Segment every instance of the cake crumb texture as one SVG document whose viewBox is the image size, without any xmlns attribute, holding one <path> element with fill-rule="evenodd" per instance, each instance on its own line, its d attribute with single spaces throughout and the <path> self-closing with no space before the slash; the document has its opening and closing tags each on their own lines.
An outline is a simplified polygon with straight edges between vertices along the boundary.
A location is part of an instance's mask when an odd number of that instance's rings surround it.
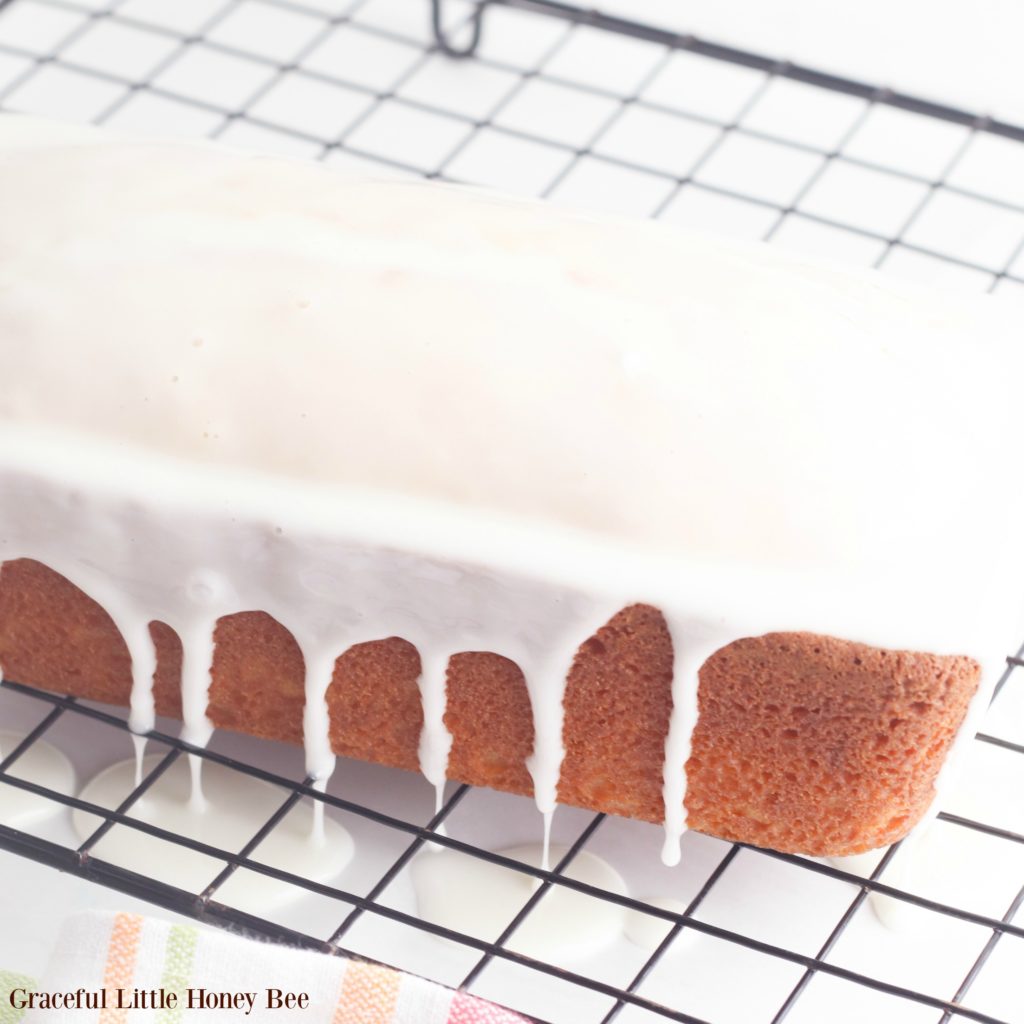
<svg viewBox="0 0 1024 1024">
<path fill-rule="evenodd" d="M 887 650 L 809 633 L 778 633 L 738 640 L 717 651 L 702 667 L 686 797 L 690 827 L 719 837 L 809 855 L 843 855 L 872 849 L 902 838 L 925 811 L 932 797 L 934 781 L 979 681 L 980 668 L 971 658 Z M 653 822 L 661 822 L 663 754 L 671 709 L 672 645 L 662 614 L 647 605 L 625 607 L 580 647 L 567 680 L 563 737 L 565 752 L 558 795 L 562 803 Z M 0 660 L 6 679 L 111 704 L 129 704 L 132 670 L 127 648 L 107 612 L 63 577 L 32 560 L 16 560 L 0 567 Z M 527 795 L 533 791 L 526 761 L 533 747 L 533 722 L 525 680 L 516 664 L 491 652 L 461 652 L 450 658 L 445 723 L 453 737 L 447 775 L 461 782 Z M 423 718 L 418 686 L 419 654 L 405 639 L 393 637 L 340 652 L 327 694 L 332 749 L 340 755 L 416 771 Z M 300 649 L 287 629 L 263 611 L 244 611 L 218 620 L 208 714 L 215 727 L 301 744 L 305 671 Z M 158 714 L 180 718 L 181 641 L 168 625 L 156 621 L 149 627 L 158 652 L 153 692 Z"/>
</svg>

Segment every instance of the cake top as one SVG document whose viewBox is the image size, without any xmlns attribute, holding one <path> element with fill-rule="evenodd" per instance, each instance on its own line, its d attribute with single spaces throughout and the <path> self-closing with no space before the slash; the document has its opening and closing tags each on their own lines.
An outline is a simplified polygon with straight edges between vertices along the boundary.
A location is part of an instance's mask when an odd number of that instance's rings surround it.
<svg viewBox="0 0 1024 1024">
<path fill-rule="evenodd" d="M 664 225 L 599 217 L 454 186 L 356 179 L 314 165 L 189 143 L 133 140 L 4 115 L 0 120 L 0 350 L 6 375 L 0 402 L 0 439 L 41 431 L 96 444 L 95 450 L 160 454 L 209 474 L 243 473 L 335 494 L 372 494 L 393 509 L 430 507 L 466 521 L 550 532 L 665 567 L 665 574 L 757 571 L 759 580 L 797 576 L 889 591 L 886 601 L 920 602 L 941 586 L 978 594 L 996 577 L 1023 500 L 1016 484 L 1000 498 L 1021 438 L 1011 390 L 1024 368 L 1019 326 L 998 300 L 957 301 L 900 286 L 876 273 L 849 273 L 770 249 L 694 236 Z"/>
</svg>

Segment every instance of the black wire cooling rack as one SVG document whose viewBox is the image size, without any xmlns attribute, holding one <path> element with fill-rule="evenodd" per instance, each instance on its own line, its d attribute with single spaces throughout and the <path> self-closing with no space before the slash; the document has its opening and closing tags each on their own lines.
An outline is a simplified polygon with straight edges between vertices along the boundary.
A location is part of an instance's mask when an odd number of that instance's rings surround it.
<svg viewBox="0 0 1024 1024">
<path fill-rule="evenodd" d="M 694 38 L 546 0 L 503 0 L 481 5 L 403 0 L 0 0 L 0 106 L 119 126 L 222 138 L 227 142 L 455 181 L 470 181 L 765 239 L 945 285 L 1024 296 L 1024 128 Z M 127 723 L 114 711 L 5 680 L 0 689 L 44 710 L 39 723 L 0 762 L 0 783 L 96 816 L 103 824 L 80 846 L 0 825 L 0 848 L 202 921 L 330 954 L 360 955 L 357 927 L 371 917 L 470 952 L 460 987 L 487 996 L 484 980 L 496 964 L 520 969 L 523 991 L 552 978 L 589 1008 L 558 1020 L 706 1022 L 736 1019 L 713 1005 L 696 1013 L 683 997 L 701 969 L 681 940 L 695 934 L 747 955 L 746 964 L 781 963 L 792 972 L 764 1021 L 822 1020 L 824 1002 L 807 994 L 834 982 L 833 1006 L 864 991 L 879 997 L 871 1012 L 881 1021 L 928 1020 L 1019 1024 L 1024 1015 L 992 1014 L 971 1002 L 980 978 L 1008 944 L 1021 951 L 1019 976 L 1024 975 L 1024 926 L 1014 919 L 1024 899 L 1024 833 L 946 811 L 939 821 L 1019 850 L 1021 870 L 1003 914 L 981 913 L 885 881 L 898 848 L 887 850 L 867 879 L 826 863 L 732 844 L 719 843 L 681 912 L 577 882 L 565 871 L 615 823 L 601 814 L 585 819 L 554 870 L 544 872 L 441 829 L 478 792 L 457 786 L 426 824 L 383 812 L 369 800 L 340 797 L 259 767 L 259 740 L 241 757 L 191 748 L 173 735 L 155 732 L 151 742 L 165 753 L 117 809 L 101 808 L 16 775 L 18 762 L 37 740 L 85 722 L 126 744 Z M 276 786 L 280 807 L 239 850 L 223 850 L 131 817 L 138 799 L 185 753 Z M 665 936 L 625 979 L 532 959 L 514 949 L 516 930 L 552 889 L 561 887 L 665 923 Z M 487 941 L 425 921 L 386 898 L 390 888 L 426 845 L 440 846 L 536 879 L 537 889 L 495 940 Z M 941 992 L 845 962 L 835 954 L 874 894 L 917 909 L 928 921 L 969 923 L 984 937 L 964 969 L 949 974 Z M 303 800 L 367 822 L 396 840 L 372 882 L 353 892 L 261 864 L 258 845 Z M 746 876 L 770 878 L 772 864 L 793 870 L 789 900 L 813 899 L 813 879 L 845 883 L 850 895 L 810 953 L 710 919 L 704 911 L 722 893 L 745 899 L 734 878 L 739 860 L 749 861 Z M 112 827 L 138 830 L 176 848 L 205 854 L 224 867 L 204 892 L 190 892 L 104 861 L 95 849 Z M 218 898 L 223 885 L 240 870 L 264 875 L 329 905 L 338 922 L 327 937 L 239 910 Z M 680 999 L 648 983 L 673 958 Z M 979 732 L 978 744 L 1024 755 L 1018 738 Z M 1010 656 L 1001 689 L 1024 661 Z"/>
</svg>

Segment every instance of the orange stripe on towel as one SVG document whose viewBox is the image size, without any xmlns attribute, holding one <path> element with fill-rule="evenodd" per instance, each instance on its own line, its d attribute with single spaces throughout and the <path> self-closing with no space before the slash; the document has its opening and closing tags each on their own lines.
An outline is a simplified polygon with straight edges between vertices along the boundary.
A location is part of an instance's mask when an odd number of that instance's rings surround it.
<svg viewBox="0 0 1024 1024">
<path fill-rule="evenodd" d="M 130 987 L 133 978 L 140 942 L 143 920 L 140 916 L 121 913 L 115 917 L 108 948 L 103 982 L 106 995 L 106 1007 L 100 1013 L 98 1024 L 123 1024 L 128 1014 L 127 1008 L 117 1008 L 118 990 Z"/>
<path fill-rule="evenodd" d="M 346 967 L 339 999 L 331 1024 L 391 1024 L 395 1011 L 402 976 L 397 972 L 372 965 L 353 962 Z"/>
</svg>

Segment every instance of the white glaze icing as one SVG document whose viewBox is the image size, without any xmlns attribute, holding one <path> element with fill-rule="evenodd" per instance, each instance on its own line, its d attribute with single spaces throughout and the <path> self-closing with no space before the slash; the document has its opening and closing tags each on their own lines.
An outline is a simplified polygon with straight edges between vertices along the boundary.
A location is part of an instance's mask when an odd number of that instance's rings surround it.
<svg viewBox="0 0 1024 1024">
<path fill-rule="evenodd" d="M 332 679 L 336 659 L 349 645 L 339 641 L 329 644 L 325 642 L 315 643 L 308 640 L 300 645 L 305 663 L 305 698 L 303 728 L 307 773 L 316 781 L 326 784 L 333 772 L 335 761 L 329 738 L 330 727 L 327 694 Z"/>
<path fill-rule="evenodd" d="M 686 626 L 669 617 L 668 623 L 674 654 L 672 691 L 673 709 L 666 740 L 663 776 L 665 839 L 661 858 L 668 867 L 679 863 L 681 852 L 680 840 L 687 827 L 685 800 L 687 785 L 686 765 L 690 754 L 692 735 L 698 719 L 699 672 L 702 665 L 715 651 L 735 638 L 726 628 L 689 630 Z"/>
<path fill-rule="evenodd" d="M 34 741 L 7 770 L 11 776 L 27 780 L 52 791 L 66 795 L 72 795 L 76 787 L 75 771 L 65 754 L 46 740 L 40 739 Z M 0 781 L 0 823 L 10 827 L 28 829 L 65 811 L 64 805 Z M 25 736 L 10 730 L 0 730 L 0 760 L 12 753 Z"/>
<path fill-rule="evenodd" d="M 423 715 L 423 725 L 419 747 L 420 768 L 424 776 L 435 788 L 435 814 L 440 812 L 443 805 L 444 788 L 447 776 L 447 768 L 452 738 L 444 723 L 446 704 L 446 681 L 449 658 L 445 653 L 427 650 L 421 654 L 421 671 L 418 681 L 422 701 Z"/>
<path fill-rule="evenodd" d="M 420 918 L 487 941 L 494 941 L 537 889 L 535 878 L 458 852 L 446 850 L 436 854 L 422 853 L 412 863 L 411 872 Z M 582 959 L 600 952 L 622 933 L 627 911 L 621 906 L 555 885 L 544 894 L 507 943 L 510 949 L 546 962 Z M 565 876 L 618 895 L 628 894 L 624 880 L 607 862 L 586 850 L 577 854 L 565 872 Z M 538 867 L 543 853 L 539 843 L 500 851 L 504 856 Z M 568 848 L 557 846 L 550 851 L 555 862 L 563 858 Z"/>
<path fill-rule="evenodd" d="M 1024 509 L 1024 486 L 1004 472 L 1020 448 L 1013 385 L 1024 366 L 1017 325 L 996 301 L 962 304 L 768 251 L 689 236 L 660 225 L 599 218 L 458 188 L 350 179 L 321 168 L 186 143 L 124 141 L 107 134 L 3 116 L 0 134 L 0 348 L 8 384 L 0 398 L 1 558 L 34 557 L 60 572 L 109 610 L 133 658 L 132 728 L 152 725 L 150 620 L 164 620 L 184 638 L 184 737 L 200 745 L 210 736 L 205 701 L 216 618 L 242 609 L 264 609 L 293 632 L 307 662 L 305 736 L 309 774 L 323 781 L 333 768 L 324 698 L 335 660 L 352 643 L 402 635 L 420 651 L 425 717 L 420 763 L 435 787 L 442 782 L 450 738 L 443 726 L 442 667 L 457 650 L 494 650 L 523 668 L 535 719 L 536 746 L 529 764 L 540 810 L 550 818 L 558 784 L 565 675 L 576 647 L 618 608 L 642 600 L 663 609 L 677 646 L 673 715 L 666 747 L 666 858 L 677 858 L 699 663 L 718 645 L 772 630 L 810 630 L 884 646 L 978 655 L 1005 650 L 1021 617 L 1021 595 L 1003 566 Z"/>
<path fill-rule="evenodd" d="M 135 768 L 134 777 L 135 786 L 138 786 L 142 782 L 144 761 L 147 742 L 145 735 L 134 732 L 131 735 Z"/>
<path fill-rule="evenodd" d="M 236 852 L 260 829 L 285 799 L 288 792 L 215 763 L 205 764 L 203 782 L 206 803 L 199 809 L 194 804 L 195 792 L 185 758 L 179 758 L 127 812 L 130 817 L 225 850 Z M 302 804 L 290 812 L 250 854 L 252 860 L 318 882 L 329 882 L 341 873 L 353 855 L 353 840 L 341 825 L 329 817 L 320 821 L 322 831 L 311 834 L 311 809 Z M 137 870 L 139 864 L 148 864 L 153 877 L 192 892 L 201 892 L 220 872 L 225 863 L 154 838 L 129 827 L 116 826 L 93 847 L 94 855 L 110 863 Z M 218 892 L 217 899 L 236 907 L 265 913 L 267 908 L 296 898 L 294 887 L 254 872 L 239 869 Z M 135 768 L 134 760 L 122 761 L 103 770 L 83 788 L 80 799 L 113 809 L 132 791 Z M 96 816 L 76 809 L 71 818 L 80 839 L 88 839 L 103 821 Z M 161 759 L 157 754 L 146 757 L 143 770 L 151 771 Z"/>
<path fill-rule="evenodd" d="M 635 910 L 629 910 L 625 916 L 624 934 L 635 944 L 647 952 L 653 953 L 667 936 L 674 926 L 672 921 Z M 684 901 L 669 897 L 656 897 L 643 900 L 648 905 L 677 914 L 685 913 L 687 905 Z"/>
<path fill-rule="evenodd" d="M 311 833 L 313 841 L 317 843 L 322 843 L 326 841 L 325 809 L 323 801 L 315 800 L 313 804 L 313 819 Z M 326 793 L 328 779 L 313 780 L 312 787 L 320 793 Z"/>
</svg>

